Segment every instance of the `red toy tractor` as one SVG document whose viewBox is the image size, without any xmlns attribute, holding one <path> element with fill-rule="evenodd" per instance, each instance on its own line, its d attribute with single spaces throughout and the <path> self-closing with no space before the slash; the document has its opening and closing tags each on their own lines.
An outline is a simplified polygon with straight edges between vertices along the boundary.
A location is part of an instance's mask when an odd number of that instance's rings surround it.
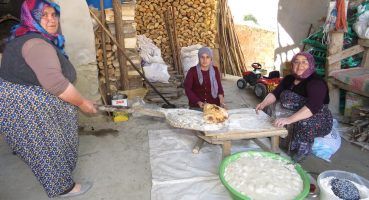
<svg viewBox="0 0 369 200">
<path fill-rule="evenodd" d="M 237 87 L 240 89 L 244 89 L 247 85 L 254 86 L 254 92 L 257 97 L 261 99 L 262 99 L 278 85 L 282 79 L 280 75 L 279 71 L 271 71 L 267 77 L 266 76 L 262 76 L 261 71 L 260 71 L 262 67 L 261 64 L 257 63 L 253 63 L 251 66 L 255 69 L 252 71 L 243 70 L 243 78 L 239 79 L 237 82 Z"/>
</svg>

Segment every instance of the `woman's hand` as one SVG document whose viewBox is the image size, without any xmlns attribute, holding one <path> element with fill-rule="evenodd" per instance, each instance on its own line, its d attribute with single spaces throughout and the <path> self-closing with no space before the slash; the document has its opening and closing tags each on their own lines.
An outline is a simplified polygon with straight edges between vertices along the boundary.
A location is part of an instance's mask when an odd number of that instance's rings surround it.
<svg viewBox="0 0 369 200">
<path fill-rule="evenodd" d="M 292 123 L 290 119 L 288 118 L 279 118 L 275 120 L 273 124 L 275 126 L 280 128 L 284 127 L 284 126 Z"/>
<path fill-rule="evenodd" d="M 85 113 L 96 113 L 97 111 L 95 106 L 93 102 L 89 100 L 85 99 L 86 100 L 83 100 L 82 104 L 78 106 L 81 111 Z"/>
<path fill-rule="evenodd" d="M 219 95 L 220 106 L 223 108 L 226 108 L 225 99 L 224 101 L 224 96 L 223 95 Z"/>
<path fill-rule="evenodd" d="M 263 109 L 271 104 L 274 104 L 272 103 L 276 102 L 276 98 L 273 93 L 269 93 L 264 99 L 261 103 L 258 104 L 255 108 L 256 113 L 258 114 L 259 110 L 263 110 Z"/>
<path fill-rule="evenodd" d="M 262 102 L 258 104 L 255 108 L 256 113 L 259 114 L 259 110 L 263 110 L 265 108 L 265 104 Z"/>
<path fill-rule="evenodd" d="M 204 103 L 200 101 L 196 103 L 198 104 L 200 108 L 204 108 Z"/>
<path fill-rule="evenodd" d="M 74 86 L 73 86 L 70 82 L 68 86 L 63 93 L 58 96 L 58 97 L 67 102 L 73 105 L 78 107 L 82 112 L 89 113 L 95 113 L 97 112 L 93 102 L 83 97 Z"/>
</svg>

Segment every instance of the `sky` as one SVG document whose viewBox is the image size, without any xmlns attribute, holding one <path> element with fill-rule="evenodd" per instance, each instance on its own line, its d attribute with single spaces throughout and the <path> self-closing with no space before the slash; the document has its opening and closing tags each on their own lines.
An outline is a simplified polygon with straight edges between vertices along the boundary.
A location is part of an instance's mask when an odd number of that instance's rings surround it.
<svg viewBox="0 0 369 200">
<path fill-rule="evenodd" d="M 258 26 L 262 28 L 276 31 L 277 27 L 277 22 L 278 4 L 279 0 L 228 0 L 228 4 L 231 10 L 234 20 L 235 24 L 248 24 L 251 22 L 245 22 L 243 19 L 245 15 L 253 15 L 257 20 Z"/>
</svg>

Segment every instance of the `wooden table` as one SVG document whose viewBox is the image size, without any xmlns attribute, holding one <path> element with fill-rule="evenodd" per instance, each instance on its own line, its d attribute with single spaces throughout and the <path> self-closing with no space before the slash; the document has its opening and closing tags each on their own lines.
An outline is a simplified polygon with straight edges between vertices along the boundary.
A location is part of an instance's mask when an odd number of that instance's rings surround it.
<svg viewBox="0 0 369 200">
<path fill-rule="evenodd" d="M 193 149 L 193 153 L 199 153 L 199 152 L 204 141 L 205 141 L 211 144 L 221 144 L 223 149 L 223 156 L 230 155 L 231 151 L 231 144 L 232 140 L 252 139 L 257 144 L 263 149 L 276 153 L 280 153 L 279 146 L 279 137 L 286 137 L 288 133 L 287 129 L 283 128 L 277 128 L 272 125 L 272 119 L 267 115 L 263 112 L 261 112 L 257 115 L 254 109 L 249 109 L 245 108 L 243 109 L 239 109 L 229 110 L 229 115 L 228 124 L 223 128 L 217 131 L 206 131 L 202 132 L 198 131 L 196 133 L 199 138 L 195 145 Z M 258 140 L 258 138 L 265 138 L 270 136 L 271 140 L 271 149 Z"/>
</svg>

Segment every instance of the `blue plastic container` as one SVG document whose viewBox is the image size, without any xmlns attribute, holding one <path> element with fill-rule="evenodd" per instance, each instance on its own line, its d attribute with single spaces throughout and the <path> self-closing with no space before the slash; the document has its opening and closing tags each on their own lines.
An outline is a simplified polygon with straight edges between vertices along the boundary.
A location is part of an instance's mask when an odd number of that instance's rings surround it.
<svg viewBox="0 0 369 200">
<path fill-rule="evenodd" d="M 100 0 L 86 0 L 89 7 L 91 5 L 99 10 L 100 10 Z M 112 8 L 112 0 L 104 0 L 104 9 Z"/>
</svg>

